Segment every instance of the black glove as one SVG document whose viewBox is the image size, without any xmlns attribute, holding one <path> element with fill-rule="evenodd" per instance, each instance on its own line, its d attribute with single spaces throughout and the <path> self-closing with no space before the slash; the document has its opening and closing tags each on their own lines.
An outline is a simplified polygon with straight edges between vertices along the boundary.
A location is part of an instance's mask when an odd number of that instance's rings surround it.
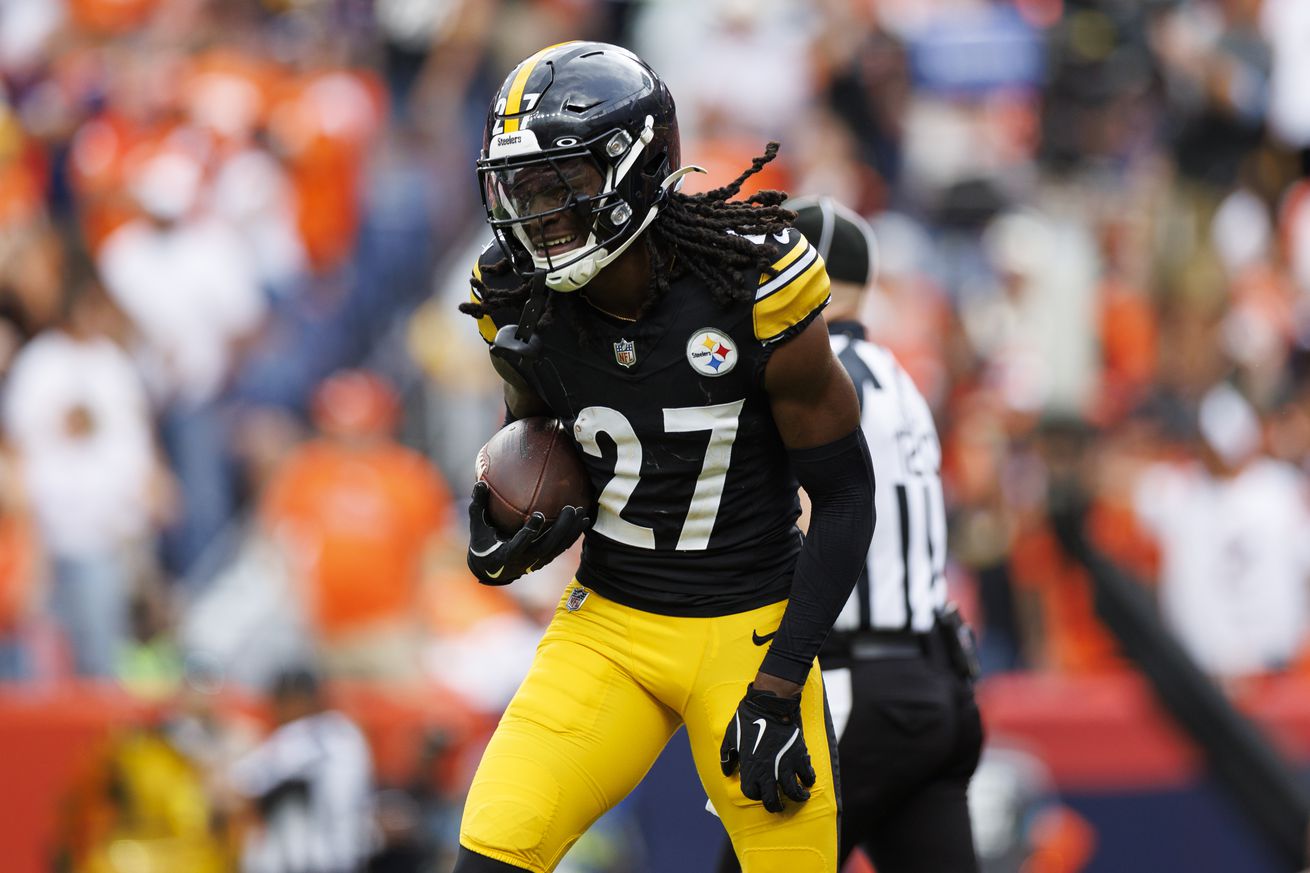
<svg viewBox="0 0 1310 873">
<path fill-rule="evenodd" d="M 517 337 L 518 324 L 509 324 L 499 329 L 489 351 L 493 366 L 502 379 L 519 390 L 533 390 L 529 376 L 536 361 L 540 358 L 542 341 L 539 335 L 532 335 L 526 342 Z"/>
<path fill-rule="evenodd" d="M 557 519 L 547 527 L 544 516 L 539 512 L 533 513 L 523 527 L 507 540 L 503 540 L 485 516 L 489 492 L 487 483 L 479 481 L 475 484 L 469 508 L 470 538 L 467 560 L 469 568 L 481 583 L 489 585 L 507 585 L 526 573 L 548 563 L 568 548 L 592 522 L 582 509 L 569 506 L 564 508 Z"/>
<path fill-rule="evenodd" d="M 800 697 L 786 698 L 755 689 L 751 684 L 726 730 L 721 749 L 721 768 L 724 776 L 730 776 L 740 763 L 742 794 L 750 800 L 762 800 L 766 811 L 777 813 L 784 809 L 779 791 L 798 803 L 807 800 L 816 778 L 802 733 Z"/>
<path fill-rule="evenodd" d="M 532 278 L 529 297 L 520 314 L 518 323 L 505 325 L 498 330 L 490 350 L 493 365 L 503 379 L 521 390 L 531 385 L 530 374 L 535 364 L 541 357 L 543 342 L 537 331 L 551 291 L 546 284 L 546 270 L 536 270 Z"/>
</svg>

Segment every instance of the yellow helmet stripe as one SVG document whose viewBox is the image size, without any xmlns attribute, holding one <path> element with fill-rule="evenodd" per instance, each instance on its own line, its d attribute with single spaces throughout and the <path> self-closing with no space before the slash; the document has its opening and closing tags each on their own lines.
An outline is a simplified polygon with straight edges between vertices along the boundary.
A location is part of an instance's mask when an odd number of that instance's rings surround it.
<svg viewBox="0 0 1310 873">
<path fill-rule="evenodd" d="M 516 115 L 522 111 L 522 98 L 529 78 L 540 58 L 553 49 L 577 41 L 573 40 L 559 43 L 545 47 L 531 56 L 522 63 L 511 84 L 506 103 L 504 129 L 506 133 L 518 131 L 520 127 L 520 119 Z"/>
</svg>

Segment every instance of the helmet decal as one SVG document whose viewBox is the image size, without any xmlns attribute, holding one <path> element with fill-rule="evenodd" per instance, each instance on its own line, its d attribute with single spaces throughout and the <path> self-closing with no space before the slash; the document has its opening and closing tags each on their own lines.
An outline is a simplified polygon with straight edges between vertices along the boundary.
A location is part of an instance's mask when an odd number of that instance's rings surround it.
<svg viewBox="0 0 1310 873">
<path fill-rule="evenodd" d="M 510 157 L 516 155 L 540 152 L 540 148 L 535 135 L 529 128 L 518 132 L 494 135 L 489 146 L 489 157 L 495 158 Z"/>
</svg>

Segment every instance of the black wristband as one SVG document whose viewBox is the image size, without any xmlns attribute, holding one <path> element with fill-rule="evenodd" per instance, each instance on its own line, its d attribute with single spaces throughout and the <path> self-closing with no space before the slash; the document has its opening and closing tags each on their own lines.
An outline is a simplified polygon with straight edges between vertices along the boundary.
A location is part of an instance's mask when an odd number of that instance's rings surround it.
<svg viewBox="0 0 1310 873">
<path fill-rule="evenodd" d="M 799 723 L 801 717 L 800 702 L 800 697 L 784 697 L 777 695 L 772 692 L 758 689 L 751 683 L 748 688 L 745 698 L 753 707 L 785 724 Z"/>
</svg>

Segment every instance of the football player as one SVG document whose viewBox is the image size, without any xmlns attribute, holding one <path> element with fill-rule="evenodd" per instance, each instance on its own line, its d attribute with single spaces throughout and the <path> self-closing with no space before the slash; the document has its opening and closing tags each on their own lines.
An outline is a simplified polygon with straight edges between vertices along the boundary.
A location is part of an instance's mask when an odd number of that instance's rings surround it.
<svg viewBox="0 0 1310 873">
<path fill-rule="evenodd" d="M 596 507 L 569 508 L 548 528 L 539 514 L 508 538 L 497 534 L 485 518 L 486 485 L 474 486 L 468 565 L 485 584 L 504 584 L 554 558 L 586 529 L 580 568 L 564 593 L 530 670 L 487 747 L 465 803 L 456 873 L 550 872 L 582 831 L 636 786 L 680 723 L 686 727 L 698 771 L 748 873 L 836 872 L 838 799 L 817 652 L 861 570 L 874 523 L 872 473 L 852 383 L 831 352 L 821 311 L 829 299 L 829 281 L 817 250 L 792 228 L 779 191 L 733 201 L 743 182 L 773 158 L 775 143 L 731 184 L 697 196 L 682 195 L 678 129 L 673 99 L 661 79 L 637 56 L 611 44 L 570 42 L 543 49 L 514 68 L 493 101 L 477 171 L 494 239 L 474 267 L 472 300 L 460 308 L 475 317 L 505 383 L 509 417 L 556 416 L 573 435 L 599 498 Z M 808 537 L 796 529 L 798 481 L 813 505 Z"/>
</svg>

